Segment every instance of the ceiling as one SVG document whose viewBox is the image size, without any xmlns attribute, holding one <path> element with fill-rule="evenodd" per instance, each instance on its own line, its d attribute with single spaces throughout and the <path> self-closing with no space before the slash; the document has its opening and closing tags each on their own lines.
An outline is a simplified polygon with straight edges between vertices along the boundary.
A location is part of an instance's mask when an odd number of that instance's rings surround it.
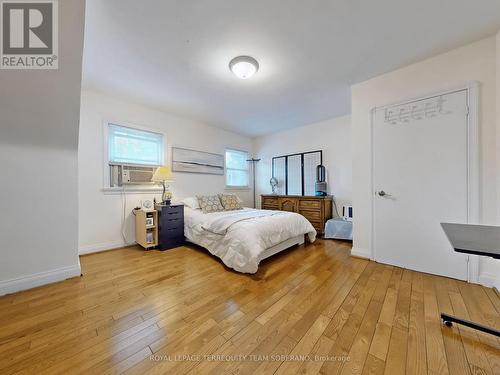
<svg viewBox="0 0 500 375">
<path fill-rule="evenodd" d="M 350 113 L 350 85 L 493 34 L 500 28 L 500 0 L 380 0 L 376 1 L 348 0 L 119 0 L 87 0 L 83 81 L 84 87 L 121 97 L 249 136 L 258 136 Z M 238 80 L 228 69 L 228 62 L 237 55 L 251 55 L 259 61 L 260 71 L 249 80 Z"/>
</svg>

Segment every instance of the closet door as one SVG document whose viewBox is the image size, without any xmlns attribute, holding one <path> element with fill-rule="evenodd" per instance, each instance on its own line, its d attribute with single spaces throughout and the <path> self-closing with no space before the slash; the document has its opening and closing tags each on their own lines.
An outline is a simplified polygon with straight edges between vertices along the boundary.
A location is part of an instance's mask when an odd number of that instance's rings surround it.
<svg viewBox="0 0 500 375">
<path fill-rule="evenodd" d="M 377 261 L 419 271 L 467 280 L 467 256 L 454 252 L 441 227 L 440 222 L 468 223 L 468 127 L 467 90 L 456 92 L 375 111 L 373 130 L 374 232 L 374 254 Z"/>
</svg>

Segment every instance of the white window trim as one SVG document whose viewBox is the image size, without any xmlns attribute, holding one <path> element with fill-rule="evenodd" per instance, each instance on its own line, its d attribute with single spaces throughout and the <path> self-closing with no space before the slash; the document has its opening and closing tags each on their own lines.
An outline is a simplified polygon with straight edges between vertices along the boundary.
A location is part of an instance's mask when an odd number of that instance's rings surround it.
<svg viewBox="0 0 500 375">
<path fill-rule="evenodd" d="M 167 146 L 168 147 L 166 134 L 161 130 L 123 121 L 108 119 L 102 121 L 103 143 L 103 153 L 102 157 L 103 175 L 103 188 L 100 190 L 106 194 L 120 194 L 124 193 L 123 187 L 111 187 L 110 184 L 109 162 L 108 157 L 109 153 L 108 144 L 108 128 L 109 124 L 112 124 L 129 128 L 162 134 L 163 136 L 163 165 L 166 165 Z M 137 185 L 126 190 L 130 193 L 149 193 L 163 190 L 159 187 L 157 188 L 150 185 Z M 142 166 L 148 166 L 146 165 L 141 165 Z"/>
<path fill-rule="evenodd" d="M 247 169 L 227 168 L 226 157 L 226 152 L 229 151 L 233 151 L 245 153 L 248 155 L 248 158 L 251 158 L 251 154 L 249 151 L 236 148 L 232 147 L 226 147 L 224 151 L 224 163 L 225 171 L 224 169 L 225 189 L 228 190 L 233 190 L 238 191 L 247 190 L 251 190 L 252 180 L 252 179 L 250 167 L 249 165 Z M 232 170 L 236 170 L 245 171 L 248 173 L 248 185 L 244 186 L 235 186 L 227 185 L 227 171 L 228 169 Z"/>
<path fill-rule="evenodd" d="M 161 194 L 163 190 L 162 187 L 141 185 L 136 185 L 128 187 L 128 185 L 125 189 L 122 187 L 105 187 L 100 190 L 106 195 L 111 195 L 134 194 Z"/>
</svg>

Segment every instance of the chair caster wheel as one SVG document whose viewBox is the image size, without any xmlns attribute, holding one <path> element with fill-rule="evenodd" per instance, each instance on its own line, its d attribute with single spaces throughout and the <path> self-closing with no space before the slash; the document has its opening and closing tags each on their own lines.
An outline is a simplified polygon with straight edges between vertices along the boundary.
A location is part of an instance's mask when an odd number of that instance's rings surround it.
<svg viewBox="0 0 500 375">
<path fill-rule="evenodd" d="M 448 327 L 452 327 L 453 323 L 449 321 L 445 321 L 444 324 Z"/>
</svg>

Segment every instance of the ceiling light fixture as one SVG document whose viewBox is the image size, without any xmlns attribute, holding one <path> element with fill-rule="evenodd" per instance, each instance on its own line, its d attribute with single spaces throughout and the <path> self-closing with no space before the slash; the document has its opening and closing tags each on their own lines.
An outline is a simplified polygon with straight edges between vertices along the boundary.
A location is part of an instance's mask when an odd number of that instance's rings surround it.
<svg viewBox="0 0 500 375">
<path fill-rule="evenodd" d="M 229 66 L 230 70 L 240 79 L 247 79 L 254 75 L 258 71 L 259 67 L 259 63 L 253 57 L 247 56 L 239 56 L 234 58 L 230 61 Z"/>
</svg>

